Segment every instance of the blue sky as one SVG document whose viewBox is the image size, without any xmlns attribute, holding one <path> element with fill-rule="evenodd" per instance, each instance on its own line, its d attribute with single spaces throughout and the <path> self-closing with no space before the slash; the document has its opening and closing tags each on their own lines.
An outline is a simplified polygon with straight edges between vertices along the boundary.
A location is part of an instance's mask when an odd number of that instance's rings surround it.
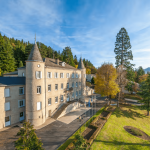
<svg viewBox="0 0 150 150">
<path fill-rule="evenodd" d="M 77 55 L 78 59 L 82 54 L 82 57 L 87 59 L 91 61 L 96 67 L 100 66 L 104 62 L 111 62 L 115 65 L 115 56 L 114 51 L 116 36 L 119 31 L 122 27 L 125 27 L 128 33 L 132 47 L 133 59 L 132 63 L 136 64 L 136 68 L 140 66 L 144 68 L 150 67 L 150 0 L 10 0 L 12 1 L 0 0 L 0 31 L 4 36 L 4 34 L 9 37 L 12 37 L 26 41 L 34 42 L 35 32 L 37 36 L 36 40 L 41 42 L 48 46 L 52 47 L 56 50 L 62 51 L 65 46 L 70 46 L 74 55 Z"/>
</svg>

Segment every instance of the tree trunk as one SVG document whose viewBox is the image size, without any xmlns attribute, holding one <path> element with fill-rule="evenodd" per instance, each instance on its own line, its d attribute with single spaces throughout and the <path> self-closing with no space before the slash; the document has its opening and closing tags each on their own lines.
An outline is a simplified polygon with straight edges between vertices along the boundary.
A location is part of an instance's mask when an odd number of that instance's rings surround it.
<svg viewBox="0 0 150 150">
<path fill-rule="evenodd" d="M 109 95 L 109 99 L 110 103 L 109 106 L 111 103 L 111 95 Z"/>
</svg>

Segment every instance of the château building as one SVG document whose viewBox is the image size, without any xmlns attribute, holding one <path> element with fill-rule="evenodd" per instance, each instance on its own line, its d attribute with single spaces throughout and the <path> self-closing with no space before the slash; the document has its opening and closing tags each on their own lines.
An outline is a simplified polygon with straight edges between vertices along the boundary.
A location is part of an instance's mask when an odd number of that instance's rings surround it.
<svg viewBox="0 0 150 150">
<path fill-rule="evenodd" d="M 35 126 L 41 125 L 45 122 L 47 118 L 51 117 L 54 112 L 56 112 L 59 107 L 68 102 L 72 101 L 76 99 L 84 100 L 85 89 L 86 83 L 86 70 L 83 63 L 81 57 L 77 69 L 57 59 L 46 58 L 42 59 L 40 52 L 37 45 L 35 40 L 35 43 L 26 62 L 26 66 L 19 68 L 14 72 L 4 74 L 3 77 L 0 77 L 0 129 L 11 125 L 24 120 L 28 120 Z"/>
</svg>

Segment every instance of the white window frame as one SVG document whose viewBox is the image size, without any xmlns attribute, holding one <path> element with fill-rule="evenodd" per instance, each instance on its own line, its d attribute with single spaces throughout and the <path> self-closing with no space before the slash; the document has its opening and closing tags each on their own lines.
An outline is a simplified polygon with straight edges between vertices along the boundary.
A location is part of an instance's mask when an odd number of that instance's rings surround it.
<svg viewBox="0 0 150 150">
<path fill-rule="evenodd" d="M 74 98 L 74 91 L 72 94 L 72 98 Z"/>
<path fill-rule="evenodd" d="M 78 87 L 78 82 L 76 82 L 76 87 Z"/>
<path fill-rule="evenodd" d="M 47 72 L 47 78 L 52 78 L 52 72 Z"/>
<path fill-rule="evenodd" d="M 25 106 L 25 99 L 21 99 L 23 100 L 18 100 L 18 107 L 20 108 Z M 20 106 L 20 102 L 23 101 L 23 105 Z"/>
<path fill-rule="evenodd" d="M 25 95 L 24 94 L 24 87 L 20 87 L 19 88 L 19 95 Z M 23 89 L 23 93 L 21 94 L 20 93 L 20 89 L 22 88 Z"/>
<path fill-rule="evenodd" d="M 72 86 L 74 89 L 74 82 L 72 82 Z"/>
<path fill-rule="evenodd" d="M 68 78 L 70 78 L 70 73 L 67 73 L 66 76 Z"/>
<path fill-rule="evenodd" d="M 42 77 L 42 72 L 40 71 L 36 71 L 36 79 L 41 79 Z M 40 77 L 38 77 L 38 72 L 39 74 Z"/>
<path fill-rule="evenodd" d="M 51 98 L 49 98 L 48 101 L 48 105 L 51 105 Z M 50 103 L 49 104 L 49 102 L 50 102 Z"/>
<path fill-rule="evenodd" d="M 61 97 L 61 101 L 65 100 L 64 99 L 62 94 Z"/>
<path fill-rule="evenodd" d="M 61 83 L 61 89 L 63 89 L 63 83 Z"/>
<path fill-rule="evenodd" d="M 6 97 L 10 97 L 10 88 L 6 88 L 5 90 L 4 88 L 4 96 Z"/>
<path fill-rule="evenodd" d="M 76 78 L 78 78 L 78 74 L 76 74 Z"/>
<path fill-rule="evenodd" d="M 49 84 L 48 87 L 48 92 L 52 91 L 51 90 L 51 84 Z M 50 91 L 49 89 L 50 86 Z"/>
<path fill-rule="evenodd" d="M 60 78 L 64 78 L 64 73 L 60 73 Z"/>
<path fill-rule="evenodd" d="M 76 98 L 78 95 L 78 91 L 76 91 Z"/>
<path fill-rule="evenodd" d="M 9 111 L 10 109 L 10 102 L 6 102 L 5 105 L 5 111 Z"/>
<path fill-rule="evenodd" d="M 72 78 L 74 78 L 74 73 L 72 73 Z"/>
<path fill-rule="evenodd" d="M 86 78 L 86 74 L 84 74 L 85 79 Z"/>
<path fill-rule="evenodd" d="M 58 72 L 55 72 L 55 78 L 58 78 Z"/>
<path fill-rule="evenodd" d="M 69 83 L 67 83 L 67 89 L 69 89 Z"/>
<path fill-rule="evenodd" d="M 37 86 L 37 94 L 41 94 L 41 86 Z"/>
<path fill-rule="evenodd" d="M 55 97 L 55 103 L 58 103 L 58 97 L 59 96 Z"/>
<path fill-rule="evenodd" d="M 79 78 L 81 78 L 81 74 L 79 74 Z"/>
<path fill-rule="evenodd" d="M 37 110 L 41 110 L 42 108 L 42 102 L 37 102 Z"/>
<path fill-rule="evenodd" d="M 59 84 L 55 84 L 55 91 L 59 90 L 58 89 L 58 85 Z M 57 85 L 57 89 L 56 90 L 56 85 Z"/>
</svg>

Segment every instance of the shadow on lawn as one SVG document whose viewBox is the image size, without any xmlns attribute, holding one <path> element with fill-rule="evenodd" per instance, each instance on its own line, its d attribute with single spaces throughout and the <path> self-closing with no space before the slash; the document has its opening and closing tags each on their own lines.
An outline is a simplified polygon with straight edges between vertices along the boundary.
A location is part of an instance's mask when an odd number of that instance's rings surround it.
<svg viewBox="0 0 150 150">
<path fill-rule="evenodd" d="M 124 117 L 131 118 L 135 120 L 136 120 L 135 117 L 141 118 L 145 118 L 148 117 L 143 114 L 137 112 L 133 110 L 134 109 L 130 107 L 128 110 L 125 110 L 120 107 L 118 108 L 116 108 L 116 109 L 113 113 L 112 115 L 116 115 L 116 117 L 122 117 L 123 116 Z"/>
<path fill-rule="evenodd" d="M 102 142 L 106 145 L 110 145 L 114 146 L 121 145 L 128 145 L 128 149 L 140 150 L 139 149 L 139 147 L 137 149 L 136 146 L 141 146 L 143 147 L 144 150 L 144 147 L 143 146 L 145 146 L 150 147 L 150 144 L 134 143 L 132 143 L 120 142 L 116 140 L 110 141 L 94 140 L 95 144 L 97 142 Z"/>
</svg>

